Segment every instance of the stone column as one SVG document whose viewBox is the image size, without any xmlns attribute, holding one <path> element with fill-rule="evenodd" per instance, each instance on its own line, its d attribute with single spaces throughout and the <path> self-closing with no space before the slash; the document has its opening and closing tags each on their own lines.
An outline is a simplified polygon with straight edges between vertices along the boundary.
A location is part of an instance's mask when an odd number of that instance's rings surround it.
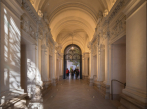
<svg viewBox="0 0 147 109">
<path fill-rule="evenodd" d="M 137 9 L 135 10 L 133 9 L 131 16 L 130 13 L 126 12 L 127 15 L 129 15 L 126 20 L 126 87 L 123 91 L 123 93 L 121 96 L 121 104 L 122 104 L 121 108 L 132 109 L 146 109 L 147 107 L 147 30 L 147 25 L 146 27 L 147 21 L 147 2 L 145 1 L 139 1 L 141 2 Z M 127 11 L 129 10 L 128 8 Z"/>
<path fill-rule="evenodd" d="M 100 58 L 100 54 L 99 45 L 97 45 L 97 81 L 99 81 L 100 75 L 100 60 L 99 62 Z"/>
<path fill-rule="evenodd" d="M 50 48 L 48 46 L 48 67 L 47 65 L 48 69 L 49 77 L 49 82 L 51 80 L 50 73 L 50 49 L 49 51 Z"/>
<path fill-rule="evenodd" d="M 44 80 L 45 82 L 44 77 L 45 76 L 47 75 L 44 75 L 45 69 L 45 67 L 44 63 L 45 57 L 44 48 L 42 46 L 41 53 L 41 75 L 43 82 Z"/>
<path fill-rule="evenodd" d="M 42 52 L 41 45 L 41 40 L 39 38 L 38 43 L 38 69 L 41 76 L 41 56 Z"/>
<path fill-rule="evenodd" d="M 99 81 L 104 81 L 105 79 L 105 46 L 103 45 L 101 45 L 100 52 L 99 56 L 100 54 L 99 62 L 100 60 L 100 74 Z"/>
<path fill-rule="evenodd" d="M 49 80 L 49 69 L 48 68 L 49 64 L 49 60 L 47 59 L 49 59 L 48 52 L 48 48 L 44 45 L 42 45 L 42 57 L 41 55 L 42 59 L 42 63 L 41 61 L 42 65 L 42 71 L 41 69 L 42 74 L 42 78 L 44 82 L 50 81 Z"/>
<path fill-rule="evenodd" d="M 37 44 L 35 46 L 35 60 L 36 72 L 40 70 L 38 68 L 39 66 L 39 58 L 38 60 L 39 54 L 39 48 L 38 43 L 39 45 L 39 41 L 38 38 L 36 42 Z"/>
<path fill-rule="evenodd" d="M 93 67 L 92 69 L 93 65 L 93 61 L 92 63 L 93 59 L 92 50 L 89 54 L 89 85 L 92 86 L 93 86 Z"/>
<path fill-rule="evenodd" d="M 84 61 L 83 66 L 84 64 L 84 70 L 85 78 L 88 79 L 88 78 L 89 74 L 88 76 L 89 68 L 89 63 L 88 62 L 89 54 L 90 53 L 86 52 L 84 54 Z"/>
<path fill-rule="evenodd" d="M 97 67 L 97 71 L 98 79 L 97 77 L 98 84 L 97 84 L 99 88 L 100 88 L 100 87 L 102 83 L 105 79 L 105 46 L 103 45 L 99 45 L 97 48 L 97 59 L 98 57 L 97 61 L 98 63 Z"/>
<path fill-rule="evenodd" d="M 82 60 L 82 72 L 83 78 L 85 76 L 84 65 L 84 55 L 81 57 L 83 57 Z"/>
<path fill-rule="evenodd" d="M 109 40 L 108 36 L 105 40 L 105 77 L 104 84 L 109 85 L 110 84 L 109 81 Z"/>
<path fill-rule="evenodd" d="M 52 71 L 53 75 L 52 79 L 53 77 L 52 82 L 55 87 L 57 84 L 57 77 L 56 77 L 57 65 L 56 67 L 57 63 L 56 65 L 57 61 L 56 62 L 57 58 L 57 52 L 54 47 L 53 54 L 53 62 L 52 60 L 53 64 L 52 67 L 53 65 L 53 73 Z"/>
<path fill-rule="evenodd" d="M 100 49 L 100 53 L 99 58 L 100 60 L 99 65 L 100 63 L 99 69 L 100 67 L 99 72 L 100 77 L 99 75 L 99 81 L 101 81 L 99 86 L 97 87 L 100 87 L 101 92 L 105 95 L 105 99 L 109 99 L 110 93 L 110 88 L 109 73 L 109 66 L 110 68 L 109 63 L 109 44 L 108 43 L 109 39 L 108 36 L 105 40 L 105 46 L 104 45 L 100 47 L 103 47 L 101 48 Z M 103 48 L 105 47 L 105 49 Z"/>
<path fill-rule="evenodd" d="M 49 73 L 50 79 L 51 83 L 52 82 L 53 76 L 53 69 L 52 64 L 53 66 L 53 61 L 52 52 L 50 50 L 49 63 L 49 71 L 50 75 Z"/>
<path fill-rule="evenodd" d="M 46 66 L 48 78 L 48 82 L 49 80 L 49 48 L 47 46 L 46 58 Z"/>
<path fill-rule="evenodd" d="M 62 81 L 63 77 L 63 58 L 61 58 L 60 65 L 60 78 Z"/>
<path fill-rule="evenodd" d="M 58 77 L 59 76 L 58 78 L 60 79 L 61 73 L 61 57 L 59 57 L 59 68 L 58 73 L 59 71 L 58 75 L 59 73 Z"/>
</svg>

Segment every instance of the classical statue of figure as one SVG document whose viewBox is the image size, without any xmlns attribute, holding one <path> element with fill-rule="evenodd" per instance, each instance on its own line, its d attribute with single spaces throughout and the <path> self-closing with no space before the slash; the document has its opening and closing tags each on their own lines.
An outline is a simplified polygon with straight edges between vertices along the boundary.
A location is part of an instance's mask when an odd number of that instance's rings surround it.
<svg viewBox="0 0 147 109">
<path fill-rule="evenodd" d="M 103 13 L 103 17 L 106 17 L 108 14 L 108 10 L 106 9 Z"/>
</svg>

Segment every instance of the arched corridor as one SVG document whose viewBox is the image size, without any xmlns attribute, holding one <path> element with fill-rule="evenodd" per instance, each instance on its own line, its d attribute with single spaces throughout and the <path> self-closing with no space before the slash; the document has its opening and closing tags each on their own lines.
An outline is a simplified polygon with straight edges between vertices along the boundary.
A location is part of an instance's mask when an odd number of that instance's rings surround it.
<svg viewBox="0 0 147 109">
<path fill-rule="evenodd" d="M 76 109 L 117 109 L 147 109 L 147 30 L 147 0 L 0 0 L 0 109 Z"/>
</svg>

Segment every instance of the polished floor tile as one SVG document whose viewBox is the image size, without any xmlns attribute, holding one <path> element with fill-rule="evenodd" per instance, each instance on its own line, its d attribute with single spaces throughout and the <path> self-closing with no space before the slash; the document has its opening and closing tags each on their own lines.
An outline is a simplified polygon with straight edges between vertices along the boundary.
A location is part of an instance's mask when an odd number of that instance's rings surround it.
<svg viewBox="0 0 147 109">
<path fill-rule="evenodd" d="M 61 80 L 63 81 L 59 81 L 58 85 L 54 87 L 54 85 L 43 98 L 44 101 L 43 104 L 44 109 L 117 109 L 108 101 L 110 100 L 106 100 L 92 87 L 88 86 L 88 85 L 85 80 Z"/>
</svg>

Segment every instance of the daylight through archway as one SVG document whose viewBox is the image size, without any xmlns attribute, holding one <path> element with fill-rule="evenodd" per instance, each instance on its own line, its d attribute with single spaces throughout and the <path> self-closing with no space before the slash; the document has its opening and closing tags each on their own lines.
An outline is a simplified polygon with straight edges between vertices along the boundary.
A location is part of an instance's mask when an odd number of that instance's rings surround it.
<svg viewBox="0 0 147 109">
<path fill-rule="evenodd" d="M 70 44 L 72 45 L 69 45 L 65 48 L 64 53 L 64 77 L 63 77 L 65 80 L 66 76 L 66 71 L 67 67 L 71 72 L 72 68 L 75 72 L 76 69 L 78 69 L 80 73 L 79 78 L 82 79 L 82 53 L 80 47 L 74 44 Z M 70 74 L 69 76 L 71 76 Z M 74 75 L 75 77 L 75 74 Z"/>
</svg>

